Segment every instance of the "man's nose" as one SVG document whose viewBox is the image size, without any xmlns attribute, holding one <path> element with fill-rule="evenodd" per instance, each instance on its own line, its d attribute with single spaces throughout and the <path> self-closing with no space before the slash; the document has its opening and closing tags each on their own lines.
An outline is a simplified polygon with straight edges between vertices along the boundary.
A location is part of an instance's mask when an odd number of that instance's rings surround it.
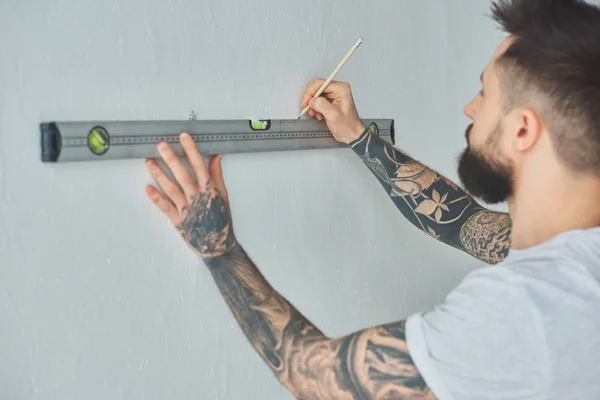
<svg viewBox="0 0 600 400">
<path fill-rule="evenodd" d="M 464 114 L 469 118 L 472 120 L 476 119 L 475 118 L 476 112 L 475 102 L 476 104 L 476 98 L 473 99 L 473 100 L 464 107 Z"/>
</svg>

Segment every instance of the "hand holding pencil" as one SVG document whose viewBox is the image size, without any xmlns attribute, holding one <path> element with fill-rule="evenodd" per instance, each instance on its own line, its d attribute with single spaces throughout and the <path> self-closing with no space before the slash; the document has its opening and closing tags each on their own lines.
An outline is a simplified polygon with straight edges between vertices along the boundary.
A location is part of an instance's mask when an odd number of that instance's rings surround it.
<svg viewBox="0 0 600 400">
<path fill-rule="evenodd" d="M 366 128 L 359 117 L 352 94 L 350 85 L 346 82 L 332 81 L 323 92 L 322 96 L 314 98 L 314 95 L 325 80 L 323 79 L 313 79 L 309 83 L 302 100 L 302 106 L 310 105 L 309 116 L 315 117 L 319 120 L 325 120 L 328 128 L 337 141 L 345 143 L 349 143 L 358 138 L 363 133 Z"/>
<path fill-rule="evenodd" d="M 304 109 L 301 116 L 308 110 L 309 116 L 315 117 L 319 120 L 324 120 L 335 139 L 341 142 L 348 143 L 358 138 L 365 129 L 364 125 L 360 119 L 353 98 L 350 85 L 346 82 L 332 81 L 343 65 L 350 57 L 354 51 L 363 40 L 359 40 L 334 71 L 327 80 L 318 78 L 310 81 L 304 94 L 301 105 Z"/>
<path fill-rule="evenodd" d="M 322 84 L 318 91 L 314 94 L 314 98 L 320 96 L 326 88 L 349 59 L 364 40 L 360 37 L 355 44 L 349 51 L 331 74 L 328 79 L 324 82 Z M 310 106 L 305 106 L 298 118 L 299 119 L 309 110 Z"/>
</svg>

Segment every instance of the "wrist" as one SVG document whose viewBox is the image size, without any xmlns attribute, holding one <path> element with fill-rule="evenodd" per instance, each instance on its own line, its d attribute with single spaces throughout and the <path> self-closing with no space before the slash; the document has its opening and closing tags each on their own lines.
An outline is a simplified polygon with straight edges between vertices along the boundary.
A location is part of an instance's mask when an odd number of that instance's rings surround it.
<svg viewBox="0 0 600 400">
<path fill-rule="evenodd" d="M 353 146 L 357 143 L 363 140 L 365 136 L 369 134 L 371 131 L 371 127 L 362 125 L 361 128 L 362 128 L 359 133 L 355 135 L 353 139 L 351 141 L 347 142 L 348 146 L 352 147 Z"/>
<path fill-rule="evenodd" d="M 239 256 L 245 254 L 243 249 L 239 242 L 235 241 L 227 250 L 220 254 L 202 257 L 202 259 L 206 266 L 210 269 L 216 268 L 226 264 L 231 260 L 239 258 Z"/>
<path fill-rule="evenodd" d="M 361 137 L 364 133 L 367 128 L 365 126 L 362 122 L 359 122 L 354 129 L 351 129 L 349 134 L 344 142 L 347 144 L 349 144 L 355 141 Z"/>
</svg>

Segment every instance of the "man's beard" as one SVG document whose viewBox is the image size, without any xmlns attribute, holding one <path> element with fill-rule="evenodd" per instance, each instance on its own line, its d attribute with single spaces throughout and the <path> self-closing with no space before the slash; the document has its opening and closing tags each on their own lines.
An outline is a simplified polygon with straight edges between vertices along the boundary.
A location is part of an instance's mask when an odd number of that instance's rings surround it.
<svg viewBox="0 0 600 400">
<path fill-rule="evenodd" d="M 496 204 L 504 201 L 511 195 L 513 190 L 511 176 L 511 170 L 510 166 L 498 161 L 490 161 L 480 153 L 474 150 L 468 145 L 461 155 L 459 160 L 458 173 L 464 189 L 473 196 L 480 198 L 485 202 L 491 204 Z M 487 142 L 489 149 L 489 153 L 499 150 L 494 144 L 498 143 L 501 133 L 499 124 L 491 135 L 491 142 Z M 468 136 L 472 128 L 471 124 L 467 129 L 466 134 L 468 143 Z"/>
</svg>

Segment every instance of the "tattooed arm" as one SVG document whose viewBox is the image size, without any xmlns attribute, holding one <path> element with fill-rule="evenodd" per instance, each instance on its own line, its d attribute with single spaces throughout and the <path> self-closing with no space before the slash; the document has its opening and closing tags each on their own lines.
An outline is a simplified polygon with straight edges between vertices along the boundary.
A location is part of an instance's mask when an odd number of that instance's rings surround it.
<svg viewBox="0 0 600 400">
<path fill-rule="evenodd" d="M 159 147 L 162 156 L 183 189 L 172 182 L 153 160 L 147 160 L 148 170 L 165 192 L 166 198 L 153 186 L 147 186 L 147 195 L 168 217 L 189 246 L 204 260 L 230 309 L 249 341 L 284 386 L 298 399 L 341 400 L 376 399 L 435 399 L 434 395 L 424 382 L 408 352 L 403 321 L 371 328 L 337 339 L 329 339 L 276 291 L 269 284 L 236 239 L 232 226 L 227 193 L 223 180 L 219 157 L 214 157 L 207 168 L 193 141 L 183 134 L 181 142 L 197 178 L 196 182 L 167 143 L 161 143 Z"/>
<path fill-rule="evenodd" d="M 348 144 L 368 167 L 386 190 L 396 206 L 411 223 L 431 236 L 445 243 L 461 250 L 487 263 L 499 263 L 506 255 L 510 246 L 511 221 L 508 214 L 489 210 L 481 206 L 470 196 L 453 182 L 398 150 L 377 135 L 377 125 L 373 123 L 355 140 Z"/>
<path fill-rule="evenodd" d="M 408 352 L 405 338 L 404 321 L 372 328 L 337 339 L 329 339 L 286 300 L 270 286 L 239 244 L 223 256 L 205 260 L 213 277 L 226 301 L 249 341 L 284 386 L 296 397 L 302 399 L 431 399 L 435 398 L 421 377 Z"/>
<path fill-rule="evenodd" d="M 449 180 L 403 153 L 377 136 L 376 132 L 377 126 L 373 125 L 370 130 L 365 128 L 358 115 L 349 83 L 332 81 L 320 97 L 313 98 L 323 83 L 324 79 L 314 79 L 309 82 L 301 103 L 301 108 L 310 105 L 309 115 L 325 121 L 336 140 L 346 143 L 357 153 L 383 186 L 400 212 L 416 227 L 440 241 L 463 251 L 483 261 L 491 264 L 499 262 L 505 257 L 510 247 L 510 236 L 512 224 L 508 214 L 495 212 L 482 207 L 473 200 L 465 191 Z"/>
</svg>

